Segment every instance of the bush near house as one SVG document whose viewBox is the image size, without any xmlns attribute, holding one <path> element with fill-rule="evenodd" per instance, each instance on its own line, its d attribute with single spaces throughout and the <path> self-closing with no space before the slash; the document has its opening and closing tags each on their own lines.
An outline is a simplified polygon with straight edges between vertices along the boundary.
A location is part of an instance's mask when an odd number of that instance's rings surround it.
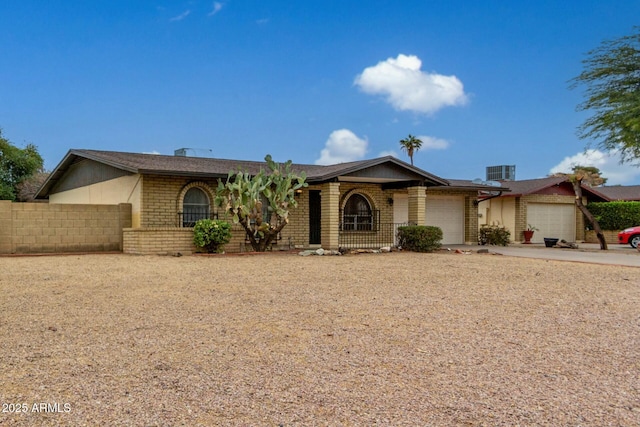
<svg viewBox="0 0 640 427">
<path fill-rule="evenodd" d="M 443 237 L 442 231 L 439 227 L 433 226 L 403 226 L 398 228 L 398 238 L 399 246 L 404 249 L 416 252 L 432 252 L 438 250 L 441 246 L 441 241 Z"/>
<path fill-rule="evenodd" d="M 479 236 L 479 242 L 484 245 L 484 244 L 495 245 L 508 246 L 510 239 L 510 232 L 507 228 L 503 226 L 493 225 L 482 225 L 480 229 Z"/>
<path fill-rule="evenodd" d="M 640 225 L 640 202 L 630 201 L 614 201 L 612 202 L 599 202 L 589 203 L 587 207 L 590 212 L 595 216 L 602 230 L 620 230 L 631 227 Z"/>
<path fill-rule="evenodd" d="M 231 231 L 232 227 L 230 223 L 222 220 L 201 219 L 197 221 L 194 227 L 194 243 L 196 247 L 206 250 L 209 253 L 218 253 L 222 252 L 224 246 L 230 241 L 232 236 Z"/>
</svg>

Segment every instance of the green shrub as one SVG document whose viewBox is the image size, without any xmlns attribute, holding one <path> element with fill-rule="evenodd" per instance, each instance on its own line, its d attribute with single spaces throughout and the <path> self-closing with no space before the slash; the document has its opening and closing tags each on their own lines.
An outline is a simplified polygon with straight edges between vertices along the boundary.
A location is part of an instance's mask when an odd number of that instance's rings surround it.
<svg viewBox="0 0 640 427">
<path fill-rule="evenodd" d="M 443 236 L 442 231 L 439 227 L 431 226 L 399 226 L 397 232 L 399 245 L 402 249 L 418 252 L 432 252 L 439 249 L 441 246 L 441 241 Z"/>
<path fill-rule="evenodd" d="M 503 226 L 493 225 L 482 225 L 480 229 L 479 236 L 479 243 L 483 244 L 506 246 L 510 243 L 510 232 L 507 228 Z"/>
<path fill-rule="evenodd" d="M 588 203 L 587 209 L 595 216 L 602 230 L 620 230 L 634 226 L 640 225 L 640 202 L 628 201 L 614 201 L 612 202 L 600 202 Z"/>
<path fill-rule="evenodd" d="M 209 253 L 217 253 L 222 252 L 223 246 L 231 241 L 231 224 L 225 221 L 219 220 L 203 219 L 197 221 L 194 227 L 194 243 L 196 247 L 204 249 Z"/>
</svg>

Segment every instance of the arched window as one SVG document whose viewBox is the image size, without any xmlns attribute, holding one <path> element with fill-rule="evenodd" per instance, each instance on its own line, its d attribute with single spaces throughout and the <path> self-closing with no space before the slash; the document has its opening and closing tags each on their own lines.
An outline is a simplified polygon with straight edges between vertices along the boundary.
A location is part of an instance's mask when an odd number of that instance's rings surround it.
<svg viewBox="0 0 640 427">
<path fill-rule="evenodd" d="M 343 214 L 343 229 L 350 231 L 369 231 L 373 230 L 373 212 L 367 199 L 363 196 L 359 194 L 352 194 L 348 199 L 344 207 Z"/>
<path fill-rule="evenodd" d="M 185 193 L 183 201 L 183 216 L 182 223 L 183 227 L 193 227 L 196 221 L 202 219 L 206 219 L 210 217 L 210 205 L 208 196 L 202 189 L 195 187 L 191 188 Z"/>
</svg>

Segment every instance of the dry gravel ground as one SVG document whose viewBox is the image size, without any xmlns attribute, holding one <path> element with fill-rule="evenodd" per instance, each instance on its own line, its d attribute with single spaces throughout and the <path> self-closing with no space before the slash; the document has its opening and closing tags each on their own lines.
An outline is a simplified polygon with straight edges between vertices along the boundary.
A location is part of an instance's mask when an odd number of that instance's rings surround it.
<svg viewBox="0 0 640 427">
<path fill-rule="evenodd" d="M 295 255 L 158 257 L 151 256 L 99 255 L 0 258 L 0 403 L 0 425 L 282 426 L 368 426 L 373 425 L 418 426 L 636 426 L 640 424 L 640 269 L 483 255 L 393 253 L 327 257 L 300 257 Z"/>
</svg>

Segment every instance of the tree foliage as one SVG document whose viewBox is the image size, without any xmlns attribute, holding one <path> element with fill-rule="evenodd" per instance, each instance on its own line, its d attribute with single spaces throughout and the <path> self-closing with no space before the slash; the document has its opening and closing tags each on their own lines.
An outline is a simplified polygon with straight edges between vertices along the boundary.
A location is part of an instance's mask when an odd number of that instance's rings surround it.
<svg viewBox="0 0 640 427">
<path fill-rule="evenodd" d="M 407 138 L 400 140 L 400 145 L 402 150 L 406 152 L 410 158 L 411 164 L 413 166 L 413 159 L 414 153 L 420 149 L 422 145 L 423 141 L 413 135 L 409 134 Z"/>
<path fill-rule="evenodd" d="M 23 149 L 17 147 L 8 140 L 2 136 L 2 132 L 0 129 L 0 200 L 10 200 L 15 201 L 18 194 L 18 186 L 23 182 L 38 172 L 42 172 L 43 166 L 43 160 L 34 144 L 29 144 Z"/>
<path fill-rule="evenodd" d="M 257 251 L 265 251 L 277 237 L 278 233 L 288 224 L 288 217 L 290 209 L 298 206 L 295 197 L 296 191 L 307 186 L 305 173 L 298 174 L 293 172 L 291 159 L 282 165 L 273 161 L 271 155 L 266 155 L 265 160 L 267 164 L 268 172 L 262 170 L 257 174 L 252 176 L 244 171 L 230 172 L 225 182 L 218 180 L 218 187 L 216 193 L 215 204 L 225 210 L 236 224 L 240 224 L 246 232 L 253 249 Z"/>
<path fill-rule="evenodd" d="M 29 202 L 34 201 L 37 192 L 47 179 L 51 173 L 44 171 L 39 171 L 32 175 L 28 178 L 19 183 L 17 186 L 16 200 L 20 202 Z"/>
<path fill-rule="evenodd" d="M 581 139 L 594 139 L 599 147 L 607 151 L 618 151 L 623 162 L 640 159 L 640 26 L 636 26 L 632 34 L 616 39 L 603 41 L 600 46 L 588 52 L 588 57 L 583 60 L 584 71 L 571 81 L 571 88 L 585 86 L 585 101 L 578 105 L 578 111 L 593 111 L 594 114 L 579 127 L 578 134 Z"/>
<path fill-rule="evenodd" d="M 570 178 L 574 176 L 581 178 L 583 184 L 590 187 L 598 187 L 603 185 L 607 182 L 608 178 L 603 177 L 601 172 L 599 168 L 592 166 L 583 166 L 577 165 L 572 168 L 572 174 L 562 173 L 556 173 L 551 176 L 565 176 Z"/>
</svg>

